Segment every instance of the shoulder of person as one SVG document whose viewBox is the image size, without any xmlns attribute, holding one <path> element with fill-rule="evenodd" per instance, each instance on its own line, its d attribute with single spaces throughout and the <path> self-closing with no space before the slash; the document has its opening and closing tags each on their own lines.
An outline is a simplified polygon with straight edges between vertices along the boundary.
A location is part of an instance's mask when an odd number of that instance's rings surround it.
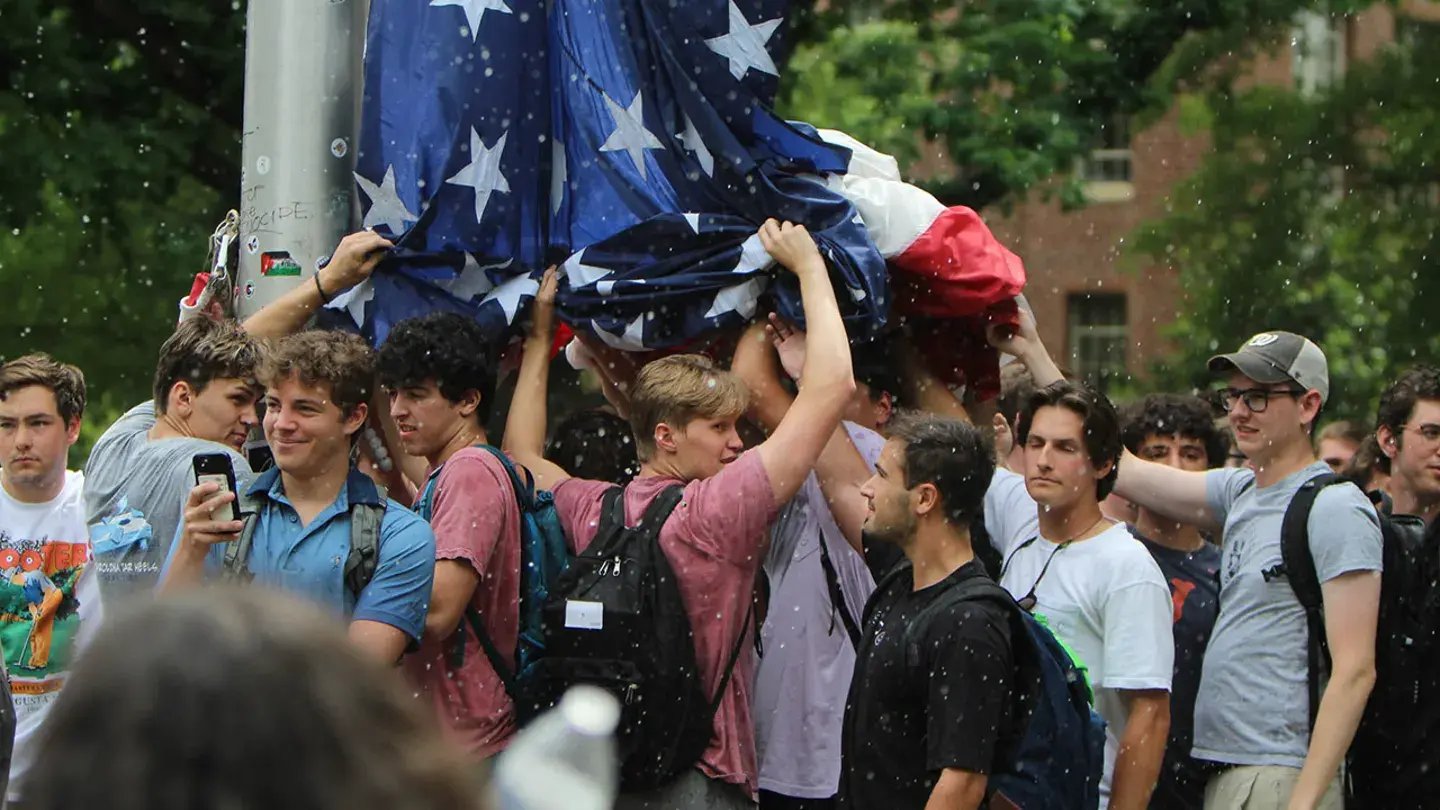
<svg viewBox="0 0 1440 810">
<path fill-rule="evenodd" d="M 1159 585 L 1166 587 L 1164 577 L 1151 551 L 1126 523 L 1117 523 L 1095 538 L 1101 541 L 1097 546 L 1103 553 L 1105 560 L 1104 565 L 1114 578 L 1134 580 L 1138 577 L 1144 579 L 1152 579 Z"/>
<path fill-rule="evenodd" d="M 418 515 L 393 498 L 386 498 L 384 512 L 381 522 L 381 534 L 388 537 L 395 536 L 409 537 L 422 544 L 427 538 L 433 544 L 433 532 L 429 524 Z"/>
<path fill-rule="evenodd" d="M 1325 487 L 1317 494 L 1309 516 L 1308 529 L 1312 537 L 1341 536 L 1351 539 L 1357 530 L 1372 527 L 1374 535 L 1378 538 L 1381 532 L 1379 515 L 1370 499 L 1353 483 L 1346 482 Z"/>
<path fill-rule="evenodd" d="M 442 480 L 476 478 L 493 478 L 509 489 L 513 489 L 509 474 L 503 462 L 491 451 L 478 447 L 466 447 L 458 451 L 447 460 L 439 473 Z M 511 465 L 517 464 L 512 460 Z"/>
</svg>

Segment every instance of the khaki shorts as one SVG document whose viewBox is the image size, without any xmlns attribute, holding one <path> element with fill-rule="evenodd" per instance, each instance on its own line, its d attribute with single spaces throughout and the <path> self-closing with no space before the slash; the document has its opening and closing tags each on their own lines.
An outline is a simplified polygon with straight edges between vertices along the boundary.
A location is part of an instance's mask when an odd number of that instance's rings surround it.
<svg viewBox="0 0 1440 810">
<path fill-rule="evenodd" d="M 1204 798 L 1204 810 L 1286 810 L 1301 771 L 1296 768 L 1281 766 L 1235 766 L 1211 776 L 1206 786 Z M 1339 776 L 1336 777 L 1317 806 L 1317 810 L 1344 810 Z"/>
</svg>

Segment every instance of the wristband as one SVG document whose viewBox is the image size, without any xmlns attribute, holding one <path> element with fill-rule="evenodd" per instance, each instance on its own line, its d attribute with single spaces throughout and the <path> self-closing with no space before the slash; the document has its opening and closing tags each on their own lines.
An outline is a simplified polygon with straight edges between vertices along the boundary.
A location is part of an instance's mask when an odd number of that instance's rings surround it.
<svg viewBox="0 0 1440 810">
<path fill-rule="evenodd" d="M 326 293 L 321 284 L 319 277 L 319 273 L 318 270 L 313 277 L 315 286 L 323 304 L 328 305 L 333 300 L 331 296 Z"/>
</svg>

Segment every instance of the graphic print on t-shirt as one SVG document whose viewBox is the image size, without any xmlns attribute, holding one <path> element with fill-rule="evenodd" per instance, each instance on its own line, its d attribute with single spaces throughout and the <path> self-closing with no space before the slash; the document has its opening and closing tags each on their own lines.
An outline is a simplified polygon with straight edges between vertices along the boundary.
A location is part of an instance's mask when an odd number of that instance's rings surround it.
<svg viewBox="0 0 1440 810">
<path fill-rule="evenodd" d="M 0 528 L 0 633 L 13 696 L 18 708 L 23 701 L 55 692 L 62 686 L 75 636 L 80 624 L 76 586 L 89 562 L 88 543 L 56 540 L 17 538 Z"/>
<path fill-rule="evenodd" d="M 148 566 L 143 562 L 119 562 L 127 557 L 148 552 L 153 544 L 153 529 L 142 512 L 129 506 L 127 498 L 122 497 L 113 513 L 104 517 L 90 527 L 90 537 L 96 558 L 101 560 L 111 558 L 117 561 L 108 564 L 112 567 L 106 573 L 131 575 L 139 573 L 158 573 L 159 565 Z M 153 570 L 137 570 L 136 565 Z M 101 563 L 102 569 L 107 564 Z"/>
</svg>

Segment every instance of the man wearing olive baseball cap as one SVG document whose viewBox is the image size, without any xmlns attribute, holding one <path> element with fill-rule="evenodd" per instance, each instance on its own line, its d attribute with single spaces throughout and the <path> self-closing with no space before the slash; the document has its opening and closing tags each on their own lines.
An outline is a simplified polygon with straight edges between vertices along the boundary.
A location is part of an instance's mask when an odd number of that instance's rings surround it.
<svg viewBox="0 0 1440 810">
<path fill-rule="evenodd" d="M 1239 447 L 1255 468 L 1189 472 L 1142 460 L 1126 452 L 1122 458 L 1116 492 L 1144 508 L 1223 533 L 1220 611 L 1205 654 L 1196 706 L 1193 756 L 1219 766 L 1206 787 L 1205 808 L 1342 808 L 1339 772 L 1375 680 L 1374 656 L 1380 589 L 1381 537 L 1378 519 L 1366 496 L 1350 483 L 1326 487 L 1318 493 L 1308 521 L 1308 539 L 1324 600 L 1324 631 L 1332 659 L 1331 676 L 1313 715 L 1308 688 L 1308 630 L 1304 611 L 1284 576 L 1275 576 L 1281 561 L 1281 525 L 1288 505 L 1302 484 L 1330 469 L 1315 457 L 1310 435 L 1330 392 L 1326 356 L 1312 341 L 1290 332 L 1270 331 L 1251 336 L 1237 351 L 1211 358 L 1207 367 L 1225 386 L 1218 391 Z"/>
</svg>

